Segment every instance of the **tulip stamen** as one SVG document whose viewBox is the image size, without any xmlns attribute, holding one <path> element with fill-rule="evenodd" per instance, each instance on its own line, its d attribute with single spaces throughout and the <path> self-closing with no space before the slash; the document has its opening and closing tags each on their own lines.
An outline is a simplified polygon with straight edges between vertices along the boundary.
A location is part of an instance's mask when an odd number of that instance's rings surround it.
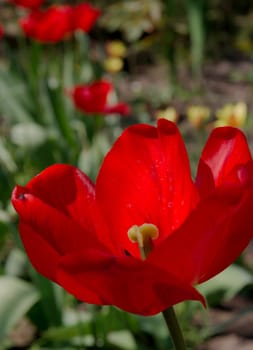
<svg viewBox="0 0 253 350">
<path fill-rule="evenodd" d="M 153 224 L 150 224 L 146 223 L 140 226 L 136 225 L 134 225 L 128 230 L 128 236 L 131 242 L 136 243 L 138 243 L 140 253 L 142 260 L 145 260 L 153 248 L 153 244 L 152 240 L 155 240 L 159 235 L 158 227 Z"/>
</svg>

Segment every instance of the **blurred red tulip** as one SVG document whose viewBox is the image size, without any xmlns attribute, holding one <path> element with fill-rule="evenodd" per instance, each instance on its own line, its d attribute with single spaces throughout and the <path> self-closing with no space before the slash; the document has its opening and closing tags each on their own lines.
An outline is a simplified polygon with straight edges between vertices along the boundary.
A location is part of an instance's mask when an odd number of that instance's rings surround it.
<svg viewBox="0 0 253 350">
<path fill-rule="evenodd" d="M 104 80 L 100 80 L 92 83 L 88 85 L 79 85 L 74 87 L 70 94 L 76 107 L 85 113 L 89 113 L 110 114 L 117 113 L 123 115 L 129 115 L 130 111 L 130 107 L 124 103 L 119 103 L 112 105 L 108 104 L 108 96 L 113 87 L 109 81 Z"/>
<path fill-rule="evenodd" d="M 4 35 L 4 28 L 0 23 L 0 40 Z"/>
<path fill-rule="evenodd" d="M 101 11 L 99 9 L 95 8 L 88 3 L 84 2 L 73 7 L 72 10 L 72 22 L 73 30 L 81 30 L 85 32 L 89 32 L 93 26 L 96 20 L 100 15 Z"/>
<path fill-rule="evenodd" d="M 132 125 L 123 132 L 104 159 L 95 184 L 80 170 L 70 165 L 56 164 L 46 169 L 30 181 L 26 187 L 15 186 L 12 196 L 12 202 L 20 217 L 19 230 L 26 251 L 34 267 L 44 276 L 58 283 L 80 300 L 99 305 L 114 305 L 126 311 L 144 315 L 156 314 L 181 301 L 190 299 L 204 301 L 203 297 L 195 288 L 195 284 L 204 282 L 220 272 L 234 261 L 253 237 L 252 209 L 253 205 L 253 162 L 245 137 L 241 131 L 232 127 L 218 128 L 213 131 L 207 142 L 200 159 L 196 181 L 192 180 L 188 157 L 183 141 L 175 124 L 164 119 L 158 119 L 158 127 L 142 124 Z"/>
<path fill-rule="evenodd" d="M 100 13 L 100 10 L 93 8 L 89 3 L 83 3 L 72 7 L 67 5 L 55 5 L 43 10 L 38 9 L 33 11 L 25 17 L 20 20 L 20 24 L 26 36 L 45 43 L 55 43 L 64 39 L 67 35 L 71 34 L 76 30 L 80 30 L 87 32 L 91 29 Z"/>
<path fill-rule="evenodd" d="M 46 0 L 8 0 L 12 3 L 19 6 L 31 9 L 33 9 L 37 8 L 42 5 L 42 3 Z"/>
<path fill-rule="evenodd" d="M 31 12 L 28 16 L 21 19 L 20 24 L 26 36 L 45 43 L 55 43 L 60 41 L 72 32 L 71 22 L 70 17 L 71 19 L 72 10 L 70 6 L 60 6 L 56 5 L 52 6 L 45 10 L 35 10 Z"/>
</svg>

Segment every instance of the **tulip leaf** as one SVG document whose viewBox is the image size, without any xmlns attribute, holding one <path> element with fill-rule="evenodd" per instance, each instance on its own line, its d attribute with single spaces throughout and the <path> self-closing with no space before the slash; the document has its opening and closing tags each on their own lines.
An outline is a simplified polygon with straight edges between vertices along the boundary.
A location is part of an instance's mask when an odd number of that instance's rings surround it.
<svg viewBox="0 0 253 350">
<path fill-rule="evenodd" d="M 10 152 L 9 151 L 5 141 L 1 136 L 0 141 L 0 162 L 1 166 L 5 168 L 9 172 L 14 172 L 17 170 L 17 166 Z"/>
<path fill-rule="evenodd" d="M 47 329 L 51 326 L 60 326 L 62 323 L 63 301 L 64 295 L 64 290 L 58 285 L 47 279 L 38 273 L 31 267 L 30 272 L 32 280 L 35 285 L 39 291 L 40 295 L 40 301 L 32 311 L 31 315 L 30 315 L 36 325 L 40 329 Z"/>
<path fill-rule="evenodd" d="M 27 259 L 25 253 L 21 249 L 15 248 L 10 251 L 10 252 L 6 260 L 5 267 L 5 274 L 11 276 L 21 277 L 24 273 L 27 267 Z"/>
<path fill-rule="evenodd" d="M 133 324 L 128 317 L 129 315 L 119 310 L 112 307 L 104 307 L 100 310 L 96 310 L 93 308 L 88 306 L 85 310 L 81 311 L 77 309 L 67 308 L 63 315 L 63 321 L 64 325 L 47 329 L 42 335 L 42 343 L 53 342 L 63 343 L 70 342 L 73 344 L 84 344 L 88 346 L 95 344 L 97 338 L 103 338 L 106 333 L 106 343 L 110 344 L 110 349 L 136 349 L 135 338 L 131 335 L 130 331 L 134 333 L 138 331 L 137 329 L 134 330 Z M 126 328 L 130 328 L 129 332 Z M 92 333 L 95 329 L 95 334 Z M 107 348 L 105 343 L 104 348 Z"/>
<path fill-rule="evenodd" d="M 0 100 L 1 112 L 5 113 L 8 117 L 16 121 L 26 121 L 30 120 L 30 116 L 29 112 L 30 104 L 29 100 L 27 97 L 28 95 L 26 86 L 21 80 L 16 78 L 12 75 L 10 71 L 4 72 L 1 68 L 0 73 Z"/>
<path fill-rule="evenodd" d="M 48 131 L 44 128 L 38 124 L 33 122 L 26 122 L 24 123 L 19 123 L 13 126 L 11 130 L 10 137 L 12 142 L 18 146 L 26 148 L 37 147 L 44 143 L 46 141 L 48 134 L 47 136 Z"/>
<path fill-rule="evenodd" d="M 69 341 L 75 344 L 85 344 L 86 346 L 91 345 L 95 343 L 95 339 L 94 335 L 90 334 L 91 328 L 91 322 L 83 322 L 70 327 L 67 326 L 52 328 L 45 332 L 42 339 L 44 341 L 56 341 L 59 343 Z M 126 330 L 121 330 L 117 331 L 112 331 L 107 334 L 107 340 L 108 346 L 110 343 L 110 350 L 113 346 L 113 348 L 121 350 L 133 350 L 137 349 L 136 341 L 130 331 Z"/>
<path fill-rule="evenodd" d="M 5 337 L 15 324 L 19 321 L 21 317 L 25 315 L 30 308 L 39 300 L 39 293 L 32 285 L 17 278 L 9 276 L 2 276 L 0 279 L 0 301 L 1 299 L 0 308 L 0 344 Z"/>
<path fill-rule="evenodd" d="M 215 295 L 215 294 L 219 294 L 219 299 L 221 296 L 223 300 L 231 298 L 241 291 L 245 287 L 253 284 L 253 277 L 251 273 L 246 270 L 246 269 L 234 264 L 230 266 L 225 270 L 208 281 L 199 286 L 199 291 L 204 294 L 207 298 L 211 300 Z"/>
<path fill-rule="evenodd" d="M 118 347 L 119 349 L 126 350 L 133 350 L 137 349 L 137 345 L 132 334 L 127 330 L 121 330 L 123 331 L 111 332 L 109 333 L 107 337 L 108 337 L 108 342 L 113 345 Z"/>
</svg>

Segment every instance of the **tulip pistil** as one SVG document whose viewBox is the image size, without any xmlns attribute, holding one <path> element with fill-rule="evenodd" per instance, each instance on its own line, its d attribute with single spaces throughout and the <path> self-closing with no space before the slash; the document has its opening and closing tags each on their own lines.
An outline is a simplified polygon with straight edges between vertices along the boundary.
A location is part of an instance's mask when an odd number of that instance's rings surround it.
<svg viewBox="0 0 253 350">
<path fill-rule="evenodd" d="M 159 232 L 157 226 L 153 224 L 145 223 L 142 226 L 134 225 L 128 230 L 128 236 L 131 242 L 138 243 L 142 260 L 145 260 L 150 252 L 151 252 L 153 248 L 153 244 L 152 240 L 154 240 L 159 236 Z"/>
</svg>

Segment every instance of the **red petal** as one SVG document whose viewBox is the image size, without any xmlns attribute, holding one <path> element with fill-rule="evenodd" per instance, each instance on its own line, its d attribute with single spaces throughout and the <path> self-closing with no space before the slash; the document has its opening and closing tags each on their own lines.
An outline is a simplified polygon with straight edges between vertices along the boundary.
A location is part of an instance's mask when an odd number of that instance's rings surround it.
<svg viewBox="0 0 253 350">
<path fill-rule="evenodd" d="M 20 217 L 20 222 L 30 226 L 30 228 L 43 238 L 55 251 L 62 255 L 82 247 L 87 247 L 96 246 L 98 243 L 95 233 L 91 229 L 83 230 L 80 225 L 61 211 L 49 205 L 33 195 L 28 193 L 25 188 L 16 186 L 13 192 L 12 199 L 13 206 L 14 206 Z"/>
<path fill-rule="evenodd" d="M 5 33 L 4 28 L 0 23 L 0 39 L 2 39 Z"/>
<path fill-rule="evenodd" d="M 143 315 L 153 315 L 181 301 L 189 299 L 195 300 L 199 300 L 204 303 L 203 297 L 192 287 L 183 283 L 172 275 L 168 274 L 162 270 L 147 263 L 131 257 L 115 257 L 103 254 L 99 251 L 85 251 L 85 253 L 81 252 L 70 255 L 64 257 L 60 263 L 57 278 L 58 282 L 68 291 L 79 299 L 91 303 L 106 305 L 114 305 L 126 311 Z"/>
<path fill-rule="evenodd" d="M 56 271 L 60 256 L 56 250 L 39 234 L 35 231 L 27 224 L 21 222 L 19 225 L 19 230 L 22 241 L 31 262 L 36 270 L 43 275 L 51 280 L 56 281 Z"/>
<path fill-rule="evenodd" d="M 26 8 L 33 9 L 38 7 L 42 5 L 42 3 L 46 0 L 9 0 L 9 2 L 11 2 L 19 6 L 25 7 Z"/>
<path fill-rule="evenodd" d="M 95 8 L 88 3 L 84 2 L 73 7 L 72 10 L 72 22 L 73 30 L 79 29 L 85 32 L 89 32 L 92 28 L 95 22 L 100 15 L 100 13 L 101 13 L 99 9 Z"/>
<path fill-rule="evenodd" d="M 26 17 L 25 17 L 20 20 L 20 24 L 23 30 L 27 36 L 42 42 L 50 43 L 54 43 L 60 41 L 70 34 L 72 30 L 71 25 L 71 21 L 70 16 L 72 11 L 70 6 L 58 6 L 54 5 L 56 6 L 52 6 L 46 10 L 36 10 L 32 12 Z"/>
<path fill-rule="evenodd" d="M 76 249 L 80 249 L 80 246 L 91 246 L 98 244 L 94 226 L 95 224 L 99 225 L 99 217 L 95 214 L 94 189 L 93 185 L 86 175 L 74 167 L 66 165 L 58 164 L 48 168 L 32 179 L 28 184 L 26 188 L 16 187 L 12 196 L 12 201 L 15 208 L 19 214 L 22 222 L 27 223 L 35 231 L 43 237 L 56 250 L 62 254 Z M 104 235 L 102 230 L 101 235 Z"/>
<path fill-rule="evenodd" d="M 104 113 L 105 108 L 108 94 L 112 88 L 112 84 L 104 80 L 100 80 L 88 85 L 79 85 L 74 88 L 72 94 L 75 106 L 81 110 L 86 113 Z"/>
<path fill-rule="evenodd" d="M 211 134 L 206 144 L 201 156 L 197 174 L 196 183 L 202 195 L 206 195 L 213 189 L 221 184 L 225 179 L 233 168 L 241 164 L 246 164 L 251 158 L 251 156 L 247 141 L 243 133 L 238 129 L 230 127 L 222 127 L 220 128 L 216 128 Z"/>
<path fill-rule="evenodd" d="M 156 244 L 167 236 L 183 222 L 198 200 L 197 192 L 191 179 L 188 159 L 182 139 L 175 125 L 165 120 L 160 120 L 157 128 L 142 124 L 129 127 L 120 137 L 106 157 L 99 173 L 96 186 L 96 200 L 110 230 L 110 235 L 108 239 L 114 242 L 120 253 L 125 249 L 133 255 L 139 256 L 139 251 L 136 245 L 130 242 L 127 235 L 129 228 L 134 225 L 141 225 L 145 223 L 153 223 L 160 229 L 159 239 L 153 242 Z"/>
<path fill-rule="evenodd" d="M 110 106 L 106 106 L 104 111 L 106 115 L 107 114 L 111 114 L 115 113 L 119 114 L 123 116 L 127 116 L 129 115 L 131 111 L 130 106 L 124 103 L 120 103 Z"/>
<path fill-rule="evenodd" d="M 251 216 L 251 211 L 253 204 L 253 186 L 249 182 L 248 184 L 235 186 L 221 186 L 210 195 L 201 201 L 197 207 L 183 225 L 150 254 L 148 258 L 153 263 L 173 271 L 176 275 L 184 278 L 189 283 L 200 283 L 210 278 L 220 272 L 234 261 L 238 257 L 249 242 L 253 235 L 253 222 Z"/>
<path fill-rule="evenodd" d="M 94 228 L 94 210 L 95 200 L 94 185 L 88 177 L 78 169 L 72 166 L 61 164 L 57 164 L 49 167 L 33 178 L 26 187 L 26 190 L 30 193 L 39 198 L 44 202 L 60 211 L 77 223 L 87 232 L 93 232 Z"/>
</svg>

